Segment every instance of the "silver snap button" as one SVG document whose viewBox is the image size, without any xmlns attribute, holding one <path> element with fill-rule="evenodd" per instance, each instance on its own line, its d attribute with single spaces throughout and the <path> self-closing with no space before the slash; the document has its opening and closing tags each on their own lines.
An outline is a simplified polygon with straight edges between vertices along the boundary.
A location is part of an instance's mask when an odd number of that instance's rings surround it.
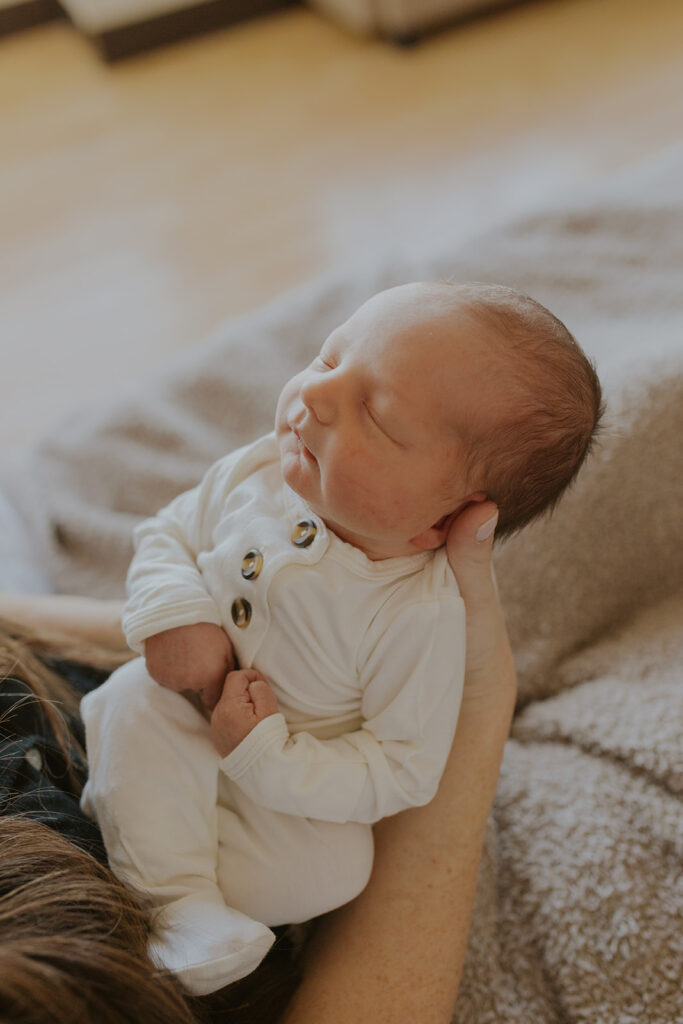
<svg viewBox="0 0 683 1024">
<path fill-rule="evenodd" d="M 251 580 L 255 579 L 260 575 L 263 565 L 263 557 L 261 552 L 257 549 L 252 549 L 247 552 L 242 561 L 241 574 L 245 580 Z"/>
<path fill-rule="evenodd" d="M 292 532 L 290 538 L 292 543 L 297 547 L 306 548 L 312 543 L 317 533 L 317 524 L 312 520 L 302 520 L 297 523 Z"/>
<path fill-rule="evenodd" d="M 239 628 L 243 629 L 247 627 L 251 619 L 252 613 L 252 609 L 250 603 L 245 599 L 239 598 L 232 602 L 231 613 L 234 624 Z"/>
<path fill-rule="evenodd" d="M 40 751 L 35 747 L 31 747 L 26 751 L 24 756 L 29 765 L 37 771 L 41 770 L 43 766 L 43 760 Z"/>
</svg>

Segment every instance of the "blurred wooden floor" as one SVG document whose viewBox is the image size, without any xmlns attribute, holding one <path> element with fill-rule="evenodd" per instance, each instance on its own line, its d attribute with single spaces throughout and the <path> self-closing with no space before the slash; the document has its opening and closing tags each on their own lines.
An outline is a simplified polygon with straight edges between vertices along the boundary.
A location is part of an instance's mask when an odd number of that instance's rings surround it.
<svg viewBox="0 0 683 1024">
<path fill-rule="evenodd" d="M 683 133 L 683 3 L 670 0 L 543 0 L 441 32 L 410 51 L 353 38 L 305 8 L 296 8 L 108 68 L 66 23 L 57 23 L 0 41 L 0 338 L 2 342 L 0 454 L 17 448 L 87 401 L 106 401 L 137 375 L 148 374 L 176 352 L 199 342 L 222 318 L 254 306 L 310 275 L 386 248 L 429 245 L 431 239 L 463 235 L 555 194 L 561 194 L 679 141 Z"/>
</svg>

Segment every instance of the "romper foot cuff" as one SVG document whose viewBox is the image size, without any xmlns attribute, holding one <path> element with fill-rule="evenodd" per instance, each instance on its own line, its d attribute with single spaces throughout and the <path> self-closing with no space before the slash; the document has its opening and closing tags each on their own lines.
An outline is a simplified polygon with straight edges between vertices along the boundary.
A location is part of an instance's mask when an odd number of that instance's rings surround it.
<svg viewBox="0 0 683 1024">
<path fill-rule="evenodd" d="M 204 895 L 189 895 L 162 908 L 154 918 L 148 948 L 149 956 L 157 966 L 174 974 L 189 993 L 199 996 L 211 993 L 251 973 L 260 963 L 275 941 L 275 935 L 268 927 L 229 907 L 220 899 L 213 900 Z"/>
</svg>

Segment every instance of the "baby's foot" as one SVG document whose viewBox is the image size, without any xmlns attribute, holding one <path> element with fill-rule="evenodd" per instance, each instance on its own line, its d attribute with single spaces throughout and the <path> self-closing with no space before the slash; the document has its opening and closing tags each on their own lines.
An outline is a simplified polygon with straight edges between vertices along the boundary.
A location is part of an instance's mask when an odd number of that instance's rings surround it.
<svg viewBox="0 0 683 1024">
<path fill-rule="evenodd" d="M 151 959 L 158 966 L 176 975 L 181 984 L 193 995 L 201 996 L 215 991 L 251 973 L 263 959 L 275 940 L 275 934 L 264 925 L 227 906 L 218 894 L 215 899 L 206 894 L 192 894 L 166 905 L 154 916 L 148 950 Z"/>
</svg>

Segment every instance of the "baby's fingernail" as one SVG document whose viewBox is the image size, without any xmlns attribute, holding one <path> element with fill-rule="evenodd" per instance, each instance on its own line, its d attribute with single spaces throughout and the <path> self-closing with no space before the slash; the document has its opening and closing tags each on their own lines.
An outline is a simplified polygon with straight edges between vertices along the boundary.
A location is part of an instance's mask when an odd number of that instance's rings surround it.
<svg viewBox="0 0 683 1024">
<path fill-rule="evenodd" d="M 498 519 L 498 511 L 497 511 L 491 518 L 481 525 L 476 534 L 476 540 L 480 542 L 485 540 L 494 532 Z"/>
</svg>

